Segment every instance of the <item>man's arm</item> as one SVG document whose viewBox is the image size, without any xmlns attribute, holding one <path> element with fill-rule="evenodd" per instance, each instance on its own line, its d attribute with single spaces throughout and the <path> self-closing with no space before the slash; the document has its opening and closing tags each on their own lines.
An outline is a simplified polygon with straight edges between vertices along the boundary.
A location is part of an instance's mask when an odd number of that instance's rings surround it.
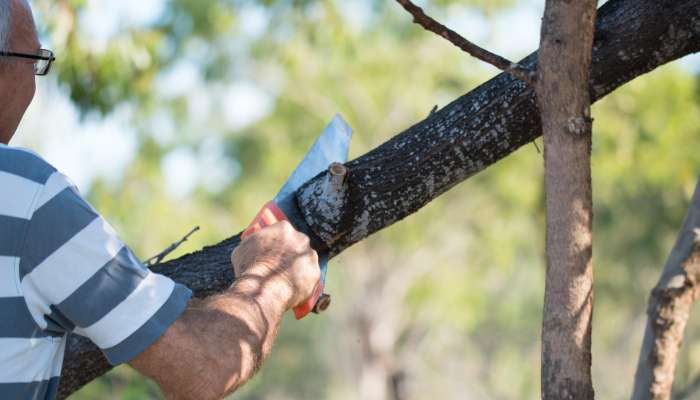
<svg viewBox="0 0 700 400">
<path fill-rule="evenodd" d="M 44 183 L 34 196 L 33 209 L 18 250 L 19 258 L 18 278 L 27 308 L 39 328 L 57 334 L 71 332 L 88 338 L 98 346 L 113 365 L 129 362 L 139 371 L 157 381 L 170 398 L 217 399 L 232 391 L 252 376 L 256 368 L 269 352 L 283 313 L 310 296 L 320 277 L 317 255 L 310 247 L 308 238 L 295 230 L 285 221 L 260 230 L 242 242 L 231 255 L 237 281 L 226 293 L 198 304 L 188 303 L 191 293 L 187 288 L 145 268 L 119 238 L 115 231 L 81 196 L 70 180 L 38 157 L 27 153 L 31 168 L 47 170 Z"/>
<path fill-rule="evenodd" d="M 319 271 L 316 253 L 309 246 L 308 238 L 295 230 L 286 221 L 265 228 L 243 241 L 231 257 L 238 278 L 226 293 L 198 302 L 193 300 L 180 318 L 156 342 L 128 363 L 138 371 L 156 381 L 168 399 L 219 399 L 230 393 L 251 378 L 270 351 L 284 312 L 306 299 L 311 293 L 319 278 Z"/>
</svg>

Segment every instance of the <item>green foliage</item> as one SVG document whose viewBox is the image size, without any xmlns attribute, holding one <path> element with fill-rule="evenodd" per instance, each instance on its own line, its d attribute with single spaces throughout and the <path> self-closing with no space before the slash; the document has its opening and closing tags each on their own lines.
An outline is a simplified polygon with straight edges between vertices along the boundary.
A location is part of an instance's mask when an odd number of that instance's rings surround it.
<svg viewBox="0 0 700 400">
<path fill-rule="evenodd" d="M 474 8 L 486 14 L 492 14 L 497 11 L 501 10 L 506 7 L 513 6 L 516 2 L 512 0 L 438 0 L 431 0 L 429 3 L 437 6 L 457 8 L 458 7 L 465 7 Z"/>
<path fill-rule="evenodd" d="M 89 197 L 142 258 L 151 257 L 197 224 L 203 227 L 173 257 L 237 233 L 278 188 L 327 121 L 339 110 L 356 130 L 350 156 L 360 155 L 426 116 L 435 103 L 442 106 L 487 79 L 479 64 L 410 22 L 410 17 L 393 2 L 370 0 L 351 2 L 282 0 L 167 0 L 159 18 L 141 25 L 126 25 L 104 44 L 91 37 L 78 23 L 89 2 L 36 0 L 45 36 L 58 53 L 58 82 L 83 115 L 109 114 L 125 103 L 133 112 L 131 125 L 137 135 L 138 151 L 117 181 L 98 176 L 89 189 Z M 258 376 L 237 394 L 238 399 L 367 398 L 366 374 L 405 373 L 411 398 L 537 398 L 539 389 L 539 338 L 544 276 L 544 219 L 542 189 L 542 155 L 531 144 L 441 197 L 415 215 L 352 248 L 331 263 L 328 286 L 334 302 L 327 315 L 298 322 L 285 319 L 276 348 Z M 627 85 L 595 106 L 593 157 L 595 213 L 594 255 L 596 286 L 594 328 L 594 366 L 596 390 L 602 399 L 627 398 L 641 338 L 647 294 L 657 278 L 675 236 L 700 168 L 700 119 L 697 78 L 671 65 Z M 212 151 L 209 142 L 222 152 L 222 160 L 202 174 L 187 197 L 171 197 L 165 180 L 164 159 L 178 149 L 205 156 Z M 74 398 L 158 398 L 157 390 L 124 366 L 85 388 Z M 261 118 L 240 126 L 226 122 L 226 115 L 235 111 L 223 100 L 233 82 L 249 81 L 270 97 L 270 110 Z M 516 4 L 512 1 L 434 1 L 420 2 L 438 19 L 468 7 L 493 20 Z M 690 321 L 688 355 L 680 366 L 682 386 L 700 369 L 700 349 L 694 342 L 700 335 L 700 322 Z M 185 63 L 192 66 L 199 81 L 187 87 L 182 79 L 165 79 Z M 215 169 L 232 170 L 228 179 L 212 189 L 203 182 Z M 172 136 L 163 138 L 163 126 L 152 122 L 158 115 L 172 126 Z M 258 14 L 264 16 L 258 30 L 249 28 Z"/>
</svg>

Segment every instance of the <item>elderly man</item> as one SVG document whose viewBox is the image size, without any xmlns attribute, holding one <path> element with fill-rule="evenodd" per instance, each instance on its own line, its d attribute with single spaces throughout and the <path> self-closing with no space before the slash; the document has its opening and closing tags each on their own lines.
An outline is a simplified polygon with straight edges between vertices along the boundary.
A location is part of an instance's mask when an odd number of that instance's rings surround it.
<svg viewBox="0 0 700 400">
<path fill-rule="evenodd" d="M 80 195 L 68 179 L 40 157 L 27 150 L 7 146 L 35 92 L 35 75 L 47 74 L 54 58 L 52 52 L 40 48 L 31 11 L 26 0 L 0 0 L 0 399 L 53 399 L 58 387 L 67 334 L 71 332 L 87 337 L 99 346 L 112 364 L 128 363 L 142 374 L 155 380 L 169 399 L 218 399 L 233 391 L 251 377 L 269 352 L 283 313 L 310 296 L 319 278 L 318 260 L 306 237 L 284 222 L 262 229 L 242 242 L 231 257 L 237 280 L 225 293 L 195 304 L 188 289 L 146 269 L 119 239 L 111 227 Z"/>
</svg>

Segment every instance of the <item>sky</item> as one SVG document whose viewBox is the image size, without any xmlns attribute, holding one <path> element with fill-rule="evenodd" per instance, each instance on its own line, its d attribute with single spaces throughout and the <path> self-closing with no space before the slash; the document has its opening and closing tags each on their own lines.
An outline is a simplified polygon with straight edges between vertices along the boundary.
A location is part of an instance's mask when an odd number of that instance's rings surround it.
<svg viewBox="0 0 700 400">
<path fill-rule="evenodd" d="M 51 78 L 39 78 L 37 95 L 26 115 L 12 144 L 35 149 L 50 162 L 73 179 L 81 190 L 86 191 L 97 176 L 109 181 L 119 179 L 124 169 L 134 158 L 137 150 L 136 133 L 129 125 L 130 110 L 127 106 L 121 107 L 105 118 L 89 117 L 82 120 L 66 95 Z M 477 12 L 462 7 L 446 11 L 449 16 L 445 23 L 469 39 L 486 45 L 489 49 L 508 58 L 516 59 L 536 49 L 539 41 L 539 26 L 544 1 L 528 0 L 520 2 L 516 8 L 488 21 Z M 213 140 L 204 147 L 210 151 L 196 153 L 183 148 L 176 148 L 162 160 L 168 194 L 176 198 L 186 197 L 198 184 L 212 188 L 220 187 L 235 178 L 237 168 L 218 151 L 221 147 Z M 86 11 L 79 20 L 80 27 L 88 34 L 95 49 L 100 49 L 120 30 L 149 23 L 158 18 L 163 9 L 164 0 L 122 0 L 118 1 L 88 0 Z M 242 129 L 267 115 L 273 108 L 275 96 L 251 81 L 242 80 L 218 88 L 225 113 L 222 120 L 232 130 Z M 194 64 L 183 59 L 159 78 L 156 89 L 163 96 L 174 96 L 186 91 L 198 99 L 189 111 L 193 115 L 206 115 L 213 105 Z M 262 7 L 248 7 L 243 10 L 241 33 L 250 37 L 260 35 L 266 27 L 267 17 Z M 156 140 L 168 142 L 173 140 L 174 127 L 168 117 L 157 114 L 152 121 Z M 341 2 L 349 24 L 362 24 L 369 11 L 359 2 Z M 700 71 L 700 54 L 695 54 L 680 61 L 681 65 L 693 71 Z M 41 15 L 36 18 L 41 25 Z"/>
</svg>

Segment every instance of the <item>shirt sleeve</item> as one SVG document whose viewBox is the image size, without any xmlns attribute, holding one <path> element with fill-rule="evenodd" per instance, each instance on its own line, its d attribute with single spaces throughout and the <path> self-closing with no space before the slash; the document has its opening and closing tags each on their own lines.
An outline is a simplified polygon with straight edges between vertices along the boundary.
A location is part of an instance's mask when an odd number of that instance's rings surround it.
<svg viewBox="0 0 700 400">
<path fill-rule="evenodd" d="M 80 195 L 72 183 L 63 175 L 56 172 L 47 181 L 42 192 L 37 198 L 20 260 L 19 271 L 21 285 L 25 299 L 34 319 L 42 328 L 54 333 L 73 332 L 88 338 L 102 349 L 110 363 L 114 365 L 129 361 L 158 339 L 183 312 L 191 295 L 190 290 L 166 277 L 149 271 L 122 242 L 112 228 Z"/>
</svg>

